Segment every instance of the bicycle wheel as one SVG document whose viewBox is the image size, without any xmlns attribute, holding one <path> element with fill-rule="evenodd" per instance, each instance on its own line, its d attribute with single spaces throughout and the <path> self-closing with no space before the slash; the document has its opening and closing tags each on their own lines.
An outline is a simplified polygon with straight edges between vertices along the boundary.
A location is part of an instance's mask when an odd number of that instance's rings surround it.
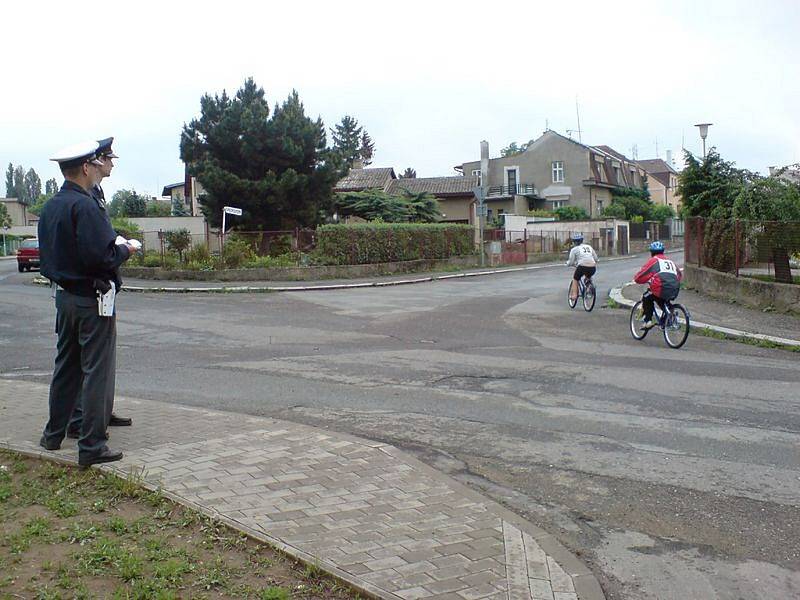
<svg viewBox="0 0 800 600">
<path fill-rule="evenodd" d="M 633 338 L 637 340 L 642 340 L 646 336 L 650 329 L 642 329 L 644 314 L 642 303 L 642 301 L 638 301 L 631 309 L 630 318 L 630 331 Z"/>
<path fill-rule="evenodd" d="M 590 312 L 593 308 L 595 304 L 596 298 L 596 290 L 594 285 L 590 280 L 585 287 L 583 298 L 583 306 L 586 312 Z"/>
<path fill-rule="evenodd" d="M 664 337 L 667 344 L 672 348 L 677 349 L 683 346 L 688 337 L 690 326 L 690 318 L 688 313 L 682 305 L 675 303 L 672 307 L 672 313 L 667 316 L 663 330 Z"/>
<path fill-rule="evenodd" d="M 568 304 L 570 308 L 574 308 L 576 306 L 577 302 L 577 295 L 574 299 L 571 297 L 572 291 L 572 284 L 571 282 L 568 288 L 568 297 L 567 295 Z"/>
</svg>

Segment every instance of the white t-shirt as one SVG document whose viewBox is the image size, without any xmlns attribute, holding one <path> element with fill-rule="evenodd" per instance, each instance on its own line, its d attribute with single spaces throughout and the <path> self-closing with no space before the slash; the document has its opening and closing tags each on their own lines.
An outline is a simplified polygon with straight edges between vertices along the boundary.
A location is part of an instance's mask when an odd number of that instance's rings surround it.
<svg viewBox="0 0 800 600">
<path fill-rule="evenodd" d="M 594 249 L 589 244 L 583 243 L 571 249 L 567 263 L 567 266 L 582 266 L 591 267 L 595 266 L 599 259 Z"/>
</svg>

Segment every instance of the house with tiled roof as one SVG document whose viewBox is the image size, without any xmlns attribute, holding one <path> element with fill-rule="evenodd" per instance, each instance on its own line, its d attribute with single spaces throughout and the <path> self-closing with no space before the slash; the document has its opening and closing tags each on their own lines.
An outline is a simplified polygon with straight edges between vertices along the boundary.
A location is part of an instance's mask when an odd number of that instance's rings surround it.
<svg viewBox="0 0 800 600">
<path fill-rule="evenodd" d="M 434 196 L 438 202 L 443 222 L 472 224 L 474 219 L 473 205 L 475 201 L 474 188 L 478 186 L 478 178 L 473 176 L 448 176 L 446 177 L 414 178 L 404 178 L 392 180 L 386 190 L 388 194 L 400 196 L 404 189 L 414 194 L 428 193 Z"/>
<path fill-rule="evenodd" d="M 655 159 L 638 160 L 637 164 L 645 170 L 647 174 L 647 181 L 651 199 L 655 205 L 667 205 L 673 208 L 677 215 L 681 204 L 681 196 L 677 193 L 678 177 L 678 172 L 664 160 L 657 158 Z"/>
<path fill-rule="evenodd" d="M 397 178 L 393 168 L 377 168 L 363 167 L 359 161 L 356 161 L 348 173 L 341 179 L 337 183 L 332 190 L 335 192 L 357 192 L 369 189 L 378 189 L 386 191 L 391 181 Z"/>
<path fill-rule="evenodd" d="M 584 209 L 591 218 L 600 218 L 603 208 L 611 203 L 613 190 L 628 187 L 641 187 L 647 173 L 636 163 L 608 146 L 589 146 L 548 129 L 522 152 L 509 156 L 489 159 L 488 143 L 482 141 L 481 152 L 482 160 L 466 162 L 457 167 L 463 174 L 478 177 L 486 191 L 487 218 L 491 219 L 506 213 L 523 214 L 529 210 L 542 209 L 551 210 L 564 206 L 574 206 Z"/>
</svg>

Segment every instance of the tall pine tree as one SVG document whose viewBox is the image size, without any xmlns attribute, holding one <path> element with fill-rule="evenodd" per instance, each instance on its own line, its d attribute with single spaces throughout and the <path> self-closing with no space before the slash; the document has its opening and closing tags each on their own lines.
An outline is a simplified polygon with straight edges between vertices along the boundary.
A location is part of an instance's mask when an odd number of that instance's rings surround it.
<svg viewBox="0 0 800 600">
<path fill-rule="evenodd" d="M 23 166 L 19 165 L 14 170 L 13 178 L 14 180 L 14 192 L 13 197 L 16 197 L 21 203 L 26 205 L 30 203 L 27 194 L 25 184 L 25 171 Z"/>
<path fill-rule="evenodd" d="M 42 193 L 42 187 L 40 178 L 33 168 L 30 168 L 27 172 L 24 178 L 24 184 L 26 199 L 27 200 L 26 204 L 34 204 Z"/>
<path fill-rule="evenodd" d="M 234 221 L 240 229 L 282 229 L 297 226 L 313 226 L 320 222 L 323 210 L 329 209 L 334 185 L 339 175 L 340 163 L 339 158 L 327 149 L 324 125 L 319 118 L 315 121 L 306 116 L 298 95 L 295 91 L 271 114 L 263 91 L 250 77 L 232 99 L 223 91 L 221 95 L 201 97 L 201 115 L 183 127 L 180 146 L 182 159 L 187 165 L 190 174 L 196 177 L 206 192 L 200 206 L 210 224 L 220 225 L 223 205 L 231 205 L 243 209 L 243 215 Z"/>
<path fill-rule="evenodd" d="M 374 153 L 374 143 L 366 130 L 363 130 L 361 136 L 360 155 L 363 165 L 367 166 L 371 164 Z"/>
<path fill-rule="evenodd" d="M 12 163 L 9 163 L 6 173 L 6 185 L 5 183 L 6 190 L 6 197 L 14 197 L 15 190 L 14 181 L 14 167 Z"/>
<path fill-rule="evenodd" d="M 58 192 L 58 184 L 56 178 L 51 178 L 46 181 L 45 186 L 45 193 L 47 196 L 51 196 Z"/>
<path fill-rule="evenodd" d="M 363 128 L 358 125 L 358 121 L 346 114 L 342 119 L 340 123 L 336 125 L 332 131 L 333 147 L 334 151 L 340 156 L 347 168 L 351 167 L 354 161 L 361 158 L 362 140 Z"/>
</svg>

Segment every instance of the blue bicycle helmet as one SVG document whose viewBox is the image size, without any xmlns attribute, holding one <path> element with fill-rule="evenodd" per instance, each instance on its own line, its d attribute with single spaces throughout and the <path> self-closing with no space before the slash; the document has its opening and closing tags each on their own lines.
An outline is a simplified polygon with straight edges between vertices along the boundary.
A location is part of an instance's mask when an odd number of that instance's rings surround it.
<svg viewBox="0 0 800 600">
<path fill-rule="evenodd" d="M 574 243 L 579 244 L 583 242 L 584 238 L 582 233 L 574 233 L 571 238 Z"/>
<path fill-rule="evenodd" d="M 650 244 L 649 248 L 652 254 L 653 253 L 663 253 L 665 248 L 663 242 L 656 240 Z"/>
</svg>

